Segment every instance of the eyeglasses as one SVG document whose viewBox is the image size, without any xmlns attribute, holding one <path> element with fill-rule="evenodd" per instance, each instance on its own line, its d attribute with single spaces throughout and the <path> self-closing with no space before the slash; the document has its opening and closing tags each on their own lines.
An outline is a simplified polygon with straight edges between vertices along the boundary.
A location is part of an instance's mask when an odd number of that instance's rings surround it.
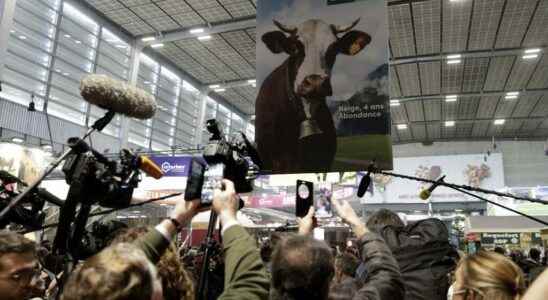
<svg viewBox="0 0 548 300">
<path fill-rule="evenodd" d="M 40 264 L 37 264 L 36 266 L 30 269 L 26 269 L 15 272 L 7 276 L 6 279 L 8 279 L 12 281 L 21 287 L 25 287 L 30 285 L 34 282 L 39 279 L 42 272 L 42 268 Z"/>
</svg>

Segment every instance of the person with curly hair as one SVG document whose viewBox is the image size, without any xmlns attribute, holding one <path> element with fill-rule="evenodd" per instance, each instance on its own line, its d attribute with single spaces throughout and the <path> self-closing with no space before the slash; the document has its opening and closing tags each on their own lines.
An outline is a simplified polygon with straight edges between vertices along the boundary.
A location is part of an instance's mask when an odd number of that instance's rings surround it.
<svg viewBox="0 0 548 300">
<path fill-rule="evenodd" d="M 163 289 L 163 296 L 165 300 L 194 300 L 195 296 L 194 291 L 194 283 L 192 277 L 184 268 L 176 247 L 172 242 L 170 245 L 161 257 L 159 262 L 157 264 L 158 274 L 161 280 Z M 111 245 L 114 245 L 118 243 L 130 243 L 138 239 L 150 231 L 150 228 L 144 227 L 134 227 L 122 229 L 118 232 L 115 238 L 111 241 Z"/>
</svg>

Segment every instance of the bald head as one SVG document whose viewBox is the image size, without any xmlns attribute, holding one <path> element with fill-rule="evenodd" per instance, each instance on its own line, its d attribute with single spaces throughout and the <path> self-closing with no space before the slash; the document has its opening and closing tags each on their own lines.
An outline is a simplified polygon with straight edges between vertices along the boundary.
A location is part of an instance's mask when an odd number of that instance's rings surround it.
<svg viewBox="0 0 548 300">
<path fill-rule="evenodd" d="M 330 249 L 325 243 L 306 236 L 294 235 L 285 239 L 277 246 L 272 258 L 272 285 L 273 289 L 272 293 L 274 299 L 327 299 L 329 289 L 329 285 L 334 273 L 333 257 Z"/>
</svg>

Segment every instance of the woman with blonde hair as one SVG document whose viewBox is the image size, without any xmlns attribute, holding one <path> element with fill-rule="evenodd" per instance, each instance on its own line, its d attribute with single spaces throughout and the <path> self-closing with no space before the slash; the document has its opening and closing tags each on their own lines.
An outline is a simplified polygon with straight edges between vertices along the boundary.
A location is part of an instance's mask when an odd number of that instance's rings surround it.
<svg viewBox="0 0 548 300">
<path fill-rule="evenodd" d="M 524 275 L 521 269 L 512 261 L 499 253 L 493 252 L 481 251 L 476 254 L 463 258 L 458 265 L 456 273 L 456 279 L 452 295 L 454 300 L 521 300 L 526 289 Z"/>
</svg>

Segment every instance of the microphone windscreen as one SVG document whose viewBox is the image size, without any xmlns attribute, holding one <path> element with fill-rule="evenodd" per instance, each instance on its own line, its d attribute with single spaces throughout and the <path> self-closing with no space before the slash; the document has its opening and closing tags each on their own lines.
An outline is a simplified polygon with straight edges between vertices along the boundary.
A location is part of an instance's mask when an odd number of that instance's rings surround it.
<svg viewBox="0 0 548 300">
<path fill-rule="evenodd" d="M 357 196 L 360 198 L 364 196 L 370 184 L 371 180 L 370 174 L 368 172 L 361 180 L 359 185 L 358 187 Z"/>
<path fill-rule="evenodd" d="M 80 91 L 83 98 L 88 102 L 96 105 L 104 109 L 125 115 L 131 117 L 139 119 L 148 119 L 153 117 L 157 108 L 156 102 L 152 96 L 144 90 L 131 86 L 124 82 L 113 79 L 105 75 L 91 74 L 82 79 L 80 85 Z"/>
<path fill-rule="evenodd" d="M 431 195 L 431 191 L 428 189 L 422 189 L 419 194 L 419 197 L 423 200 L 427 200 Z"/>
</svg>

